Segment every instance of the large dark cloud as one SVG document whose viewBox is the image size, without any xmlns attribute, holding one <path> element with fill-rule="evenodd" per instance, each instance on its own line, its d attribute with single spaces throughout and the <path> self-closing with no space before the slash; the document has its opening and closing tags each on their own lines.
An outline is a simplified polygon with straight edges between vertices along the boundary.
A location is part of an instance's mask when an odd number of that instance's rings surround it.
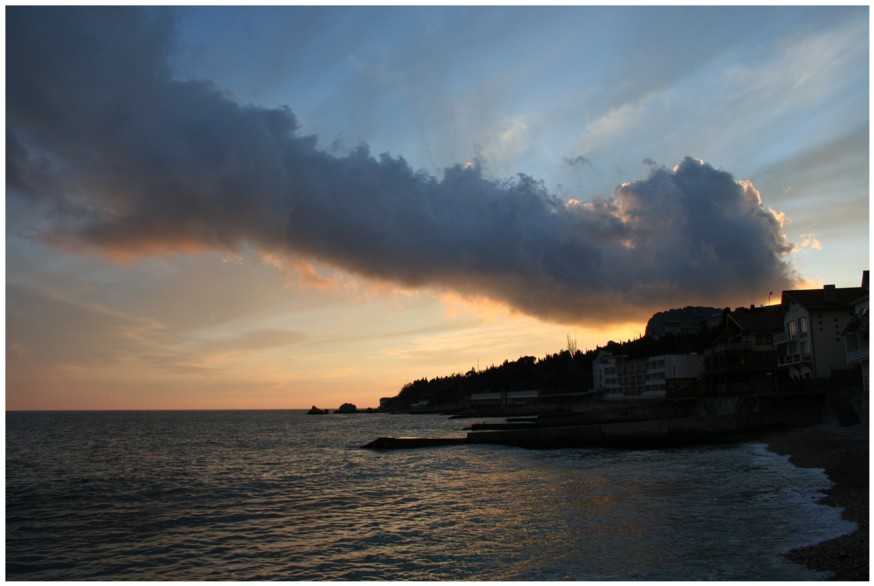
<svg viewBox="0 0 874 586">
<path fill-rule="evenodd" d="M 131 254 L 199 247 L 234 250 L 244 245 L 312 257 L 357 274 L 412 286 L 430 286 L 492 297 L 527 313 L 549 319 L 586 322 L 638 317 L 653 309 L 695 303 L 747 303 L 791 283 L 795 274 L 782 257 L 789 250 L 775 217 L 763 207 L 754 187 L 691 157 L 671 170 L 656 166 L 645 179 L 618 187 L 612 197 L 580 202 L 554 197 L 538 181 L 523 175 L 504 181 L 489 180 L 476 165 L 450 167 L 439 178 L 413 170 L 402 158 L 372 155 L 365 146 L 339 158 L 319 149 L 315 138 L 301 135 L 292 111 L 239 105 L 209 83 L 175 78 L 168 61 L 174 37 L 172 19 L 163 10 L 10 7 L 7 11 L 7 188 L 12 196 L 51 207 L 43 235 L 68 245 L 93 245 L 112 253 Z"/>
</svg>

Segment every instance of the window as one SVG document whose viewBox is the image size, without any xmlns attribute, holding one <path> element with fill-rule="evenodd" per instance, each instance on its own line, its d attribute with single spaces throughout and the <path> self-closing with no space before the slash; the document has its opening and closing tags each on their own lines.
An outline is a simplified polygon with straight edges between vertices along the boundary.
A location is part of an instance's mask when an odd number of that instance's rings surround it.
<svg viewBox="0 0 874 586">
<path fill-rule="evenodd" d="M 799 328 L 802 335 L 806 335 L 808 331 L 808 326 L 807 319 L 804 315 L 798 319 L 799 324 Z"/>
<path fill-rule="evenodd" d="M 797 322 L 793 320 L 788 323 L 788 329 L 789 339 L 793 339 L 797 338 L 798 333 L 797 328 Z"/>
</svg>

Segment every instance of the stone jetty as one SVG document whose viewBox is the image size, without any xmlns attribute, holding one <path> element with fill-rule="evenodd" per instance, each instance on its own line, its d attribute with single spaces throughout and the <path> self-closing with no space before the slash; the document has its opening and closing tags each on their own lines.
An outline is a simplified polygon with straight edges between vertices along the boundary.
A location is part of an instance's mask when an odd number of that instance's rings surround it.
<svg viewBox="0 0 874 586">
<path fill-rule="evenodd" d="M 532 420 L 501 423 L 473 424 L 465 438 L 380 438 L 363 447 L 390 449 L 466 444 L 497 444 L 531 448 L 602 447 L 650 448 L 741 441 L 763 431 L 814 425 L 820 421 L 821 413 L 817 400 L 809 401 L 805 398 L 794 401 L 787 401 L 760 411 L 747 411 L 711 414 L 685 414 L 668 417 L 656 417 L 629 419 L 630 413 L 583 413 L 543 417 Z"/>
<path fill-rule="evenodd" d="M 646 448 L 737 441 L 754 432 L 775 427 L 772 421 L 759 421 L 754 414 L 735 414 L 727 415 L 678 418 L 628 422 L 579 425 L 531 425 L 523 427 L 509 423 L 505 429 L 498 424 L 490 424 L 487 429 L 469 432 L 464 438 L 380 437 L 362 447 L 376 449 L 403 449 L 468 444 L 495 444 L 534 448 L 577 447 L 615 447 Z"/>
</svg>

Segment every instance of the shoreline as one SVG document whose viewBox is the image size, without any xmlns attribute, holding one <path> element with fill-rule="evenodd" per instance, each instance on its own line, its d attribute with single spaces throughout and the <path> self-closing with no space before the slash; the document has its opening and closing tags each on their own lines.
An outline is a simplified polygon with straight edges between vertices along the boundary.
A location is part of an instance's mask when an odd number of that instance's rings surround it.
<svg viewBox="0 0 874 586">
<path fill-rule="evenodd" d="M 817 426 L 766 432 L 757 438 L 768 445 L 769 450 L 780 455 L 788 455 L 790 463 L 797 467 L 823 468 L 833 485 L 819 502 L 823 504 L 843 508 L 842 517 L 857 524 L 857 529 L 852 533 L 819 543 L 790 550 L 783 555 L 789 560 L 814 570 L 832 572 L 834 581 L 869 581 L 869 429 L 867 423 L 843 428 L 834 423 L 826 423 Z"/>
</svg>

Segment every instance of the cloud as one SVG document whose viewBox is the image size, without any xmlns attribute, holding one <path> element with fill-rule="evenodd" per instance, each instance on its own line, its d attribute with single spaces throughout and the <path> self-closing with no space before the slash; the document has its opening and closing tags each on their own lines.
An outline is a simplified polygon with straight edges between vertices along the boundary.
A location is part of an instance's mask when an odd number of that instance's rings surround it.
<svg viewBox="0 0 874 586">
<path fill-rule="evenodd" d="M 613 106 L 605 113 L 595 120 L 588 124 L 585 131 L 579 140 L 586 152 L 593 153 L 600 153 L 615 148 L 617 144 L 627 143 L 630 137 L 636 135 L 636 130 L 642 126 L 644 120 L 656 105 L 664 101 L 663 94 L 648 94 L 633 102 L 626 102 L 618 106 Z"/>
<path fill-rule="evenodd" d="M 753 185 L 689 157 L 673 168 L 653 167 L 648 177 L 619 186 L 612 196 L 579 204 L 549 193 L 541 182 L 522 174 L 502 181 L 486 178 L 479 165 L 455 165 L 438 177 L 411 168 L 402 157 L 372 155 L 365 144 L 340 157 L 318 149 L 316 137 L 301 135 L 292 110 L 240 105 L 208 82 L 175 79 L 168 62 L 173 40 L 173 20 L 162 10 L 11 7 L 8 11 L 7 134 L 10 194 L 24 201 L 52 202 L 41 236 L 71 248 L 95 247 L 112 257 L 133 257 L 177 250 L 215 249 L 230 254 L 249 244 L 266 254 L 308 258 L 371 279 L 489 298 L 524 313 L 548 320 L 584 323 L 627 321 L 632 314 L 643 318 L 655 307 L 745 301 L 790 285 L 797 276 L 784 258 L 791 248 Z"/>
<path fill-rule="evenodd" d="M 812 234 L 803 234 L 797 248 L 798 251 L 805 250 L 805 249 L 822 250 L 822 243 Z"/>
<path fill-rule="evenodd" d="M 7 358 L 11 363 L 30 362 L 40 365 L 75 364 L 84 369 L 91 369 L 113 364 L 142 360 L 151 355 L 166 354 L 168 350 L 165 333 L 166 327 L 154 319 L 130 316 L 100 304 L 84 302 L 26 285 L 7 283 L 7 306 L 8 310 L 7 337 L 9 345 Z M 104 343 L 107 338 L 113 341 L 111 346 Z M 42 327 L 34 327 L 39 322 Z"/>
<path fill-rule="evenodd" d="M 235 334 L 207 342 L 214 350 L 237 351 L 280 347 L 297 344 L 307 340 L 308 336 L 300 332 L 280 329 L 260 329 Z"/>
<path fill-rule="evenodd" d="M 574 168 L 581 167 L 587 165 L 592 166 L 591 160 L 581 155 L 579 155 L 575 157 L 567 157 L 563 158 L 563 163 L 565 166 Z"/>
<path fill-rule="evenodd" d="M 866 118 L 854 129 L 841 136 L 793 153 L 754 172 L 754 181 L 773 194 L 783 210 L 787 212 L 796 226 L 816 226 L 821 239 L 825 234 L 831 239 L 854 232 L 867 233 L 869 200 L 869 143 L 870 129 Z M 825 207 L 819 202 L 823 193 L 829 193 L 829 203 Z M 805 234 L 799 234 L 797 238 L 803 238 Z"/>
</svg>

